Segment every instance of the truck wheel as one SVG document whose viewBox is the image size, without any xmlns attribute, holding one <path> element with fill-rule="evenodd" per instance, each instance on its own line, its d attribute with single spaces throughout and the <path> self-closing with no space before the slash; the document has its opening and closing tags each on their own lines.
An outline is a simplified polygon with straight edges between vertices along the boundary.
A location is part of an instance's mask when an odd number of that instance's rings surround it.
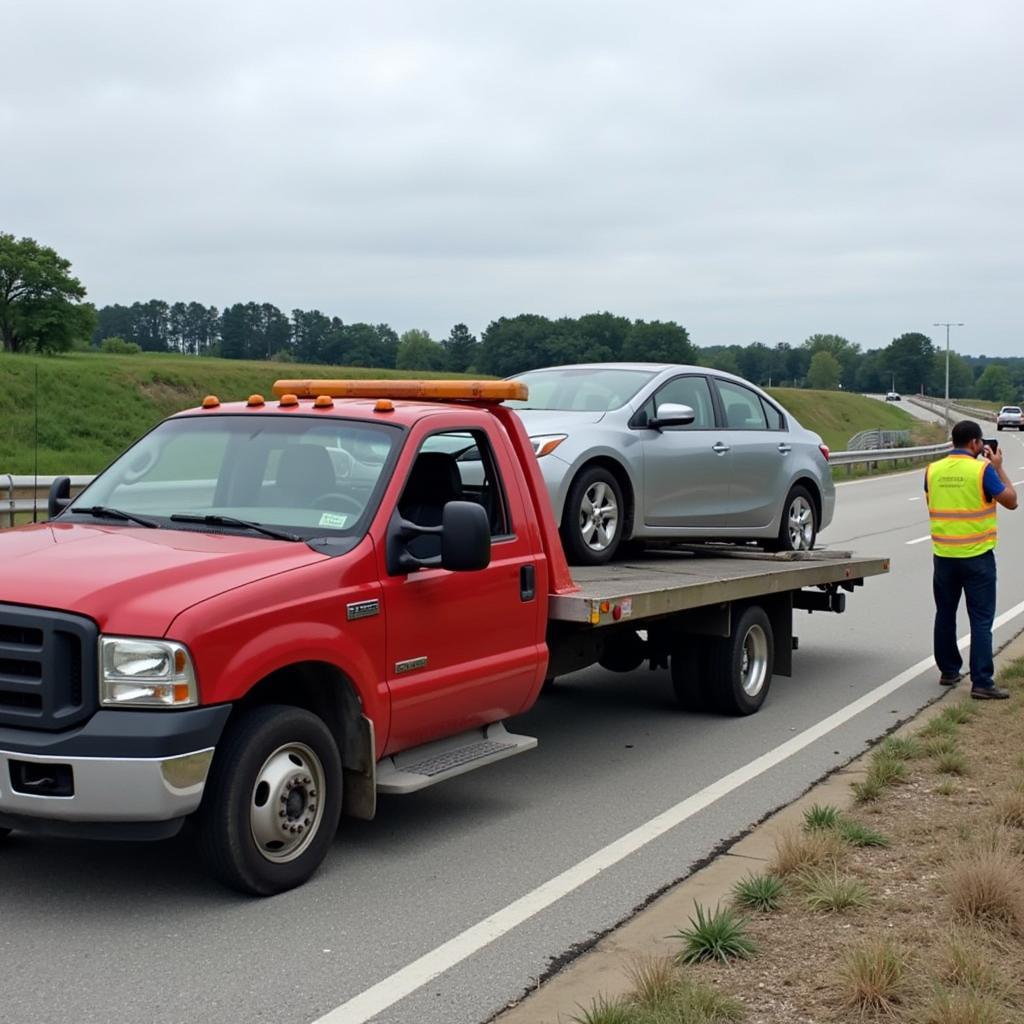
<svg viewBox="0 0 1024 1024">
<path fill-rule="evenodd" d="M 268 705 L 248 711 L 232 724 L 218 747 L 199 813 L 200 843 L 212 871 L 226 885 L 248 894 L 265 896 L 288 890 L 305 882 L 321 864 L 333 842 L 340 816 L 342 796 L 342 768 L 338 747 L 323 721 L 306 710 L 284 705 Z"/>
<path fill-rule="evenodd" d="M 815 543 L 817 532 L 817 518 L 814 502 L 808 490 L 803 485 L 795 485 L 789 492 L 783 505 L 778 535 L 776 539 L 765 545 L 767 550 L 782 551 L 794 551 L 811 550 Z"/>
<path fill-rule="evenodd" d="M 690 637 L 687 641 L 674 649 L 670 659 L 670 675 L 676 700 L 680 707 L 689 711 L 703 711 L 708 709 L 710 702 L 703 662 L 699 649 L 695 646 L 696 638 Z"/>
<path fill-rule="evenodd" d="M 622 539 L 622 531 L 625 520 L 625 510 L 621 489 L 613 474 L 601 466 L 594 465 L 583 469 L 573 482 L 568 493 L 562 519 L 561 532 L 567 557 L 570 563 L 580 565 L 597 565 L 606 563 L 612 559 Z"/>
<path fill-rule="evenodd" d="M 773 673 L 774 645 L 770 619 L 760 606 L 748 606 L 734 622 L 731 636 L 727 638 L 714 638 L 709 645 L 705 659 L 706 682 L 717 708 L 721 713 L 733 715 L 748 715 L 758 711 L 767 696 Z"/>
</svg>

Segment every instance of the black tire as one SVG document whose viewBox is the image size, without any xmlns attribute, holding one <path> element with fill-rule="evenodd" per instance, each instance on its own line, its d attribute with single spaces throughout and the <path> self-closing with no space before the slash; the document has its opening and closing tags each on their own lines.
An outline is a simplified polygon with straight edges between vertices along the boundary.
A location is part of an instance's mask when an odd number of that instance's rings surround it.
<svg viewBox="0 0 1024 1024">
<path fill-rule="evenodd" d="M 306 710 L 284 705 L 267 705 L 246 712 L 230 724 L 216 752 L 198 817 L 200 845 L 211 871 L 225 884 L 246 894 L 268 896 L 299 886 L 316 871 L 332 845 L 339 822 L 342 799 L 342 765 L 336 742 L 322 720 Z M 267 836 L 281 825 L 282 837 L 268 840 Z"/>
<path fill-rule="evenodd" d="M 676 701 L 682 709 L 689 711 L 706 711 L 711 707 L 712 703 L 706 682 L 704 660 L 696 644 L 704 641 L 694 637 L 688 637 L 672 651 L 670 662 L 670 674 Z"/>
<path fill-rule="evenodd" d="M 1001 431 L 1003 430 L 1003 426 L 997 424 L 997 431 Z"/>
<path fill-rule="evenodd" d="M 760 606 L 749 606 L 734 619 L 731 636 L 727 638 L 713 638 L 708 645 L 704 662 L 705 684 L 716 709 L 723 714 L 741 716 L 753 714 L 762 706 L 770 688 L 774 661 L 774 641 L 769 617 Z"/>
<path fill-rule="evenodd" d="M 816 504 L 807 488 L 798 484 L 791 488 L 782 507 L 778 536 L 764 546 L 771 551 L 795 551 L 812 549 L 816 540 L 818 528 L 818 516 Z"/>
<path fill-rule="evenodd" d="M 601 466 L 594 465 L 583 469 L 572 482 L 566 499 L 561 526 L 563 545 L 569 563 L 579 565 L 598 565 L 607 563 L 614 557 L 622 539 L 622 533 L 625 523 L 625 508 L 619 483 L 611 472 Z M 596 497 L 601 503 L 595 508 L 591 499 Z"/>
</svg>

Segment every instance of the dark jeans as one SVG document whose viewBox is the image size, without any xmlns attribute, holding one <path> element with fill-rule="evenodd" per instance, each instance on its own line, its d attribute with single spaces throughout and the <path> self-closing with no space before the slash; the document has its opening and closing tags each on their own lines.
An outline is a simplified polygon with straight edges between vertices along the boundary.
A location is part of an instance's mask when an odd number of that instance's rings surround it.
<svg viewBox="0 0 1024 1024">
<path fill-rule="evenodd" d="M 989 551 L 982 555 L 966 558 L 934 556 L 933 590 L 936 609 L 934 628 L 934 653 L 936 662 L 942 675 L 956 675 L 962 670 L 963 662 L 957 643 L 957 615 L 961 594 L 965 595 L 971 630 L 970 673 L 973 688 L 986 688 L 994 685 L 993 672 L 992 627 L 996 605 L 996 567 L 994 551 Z"/>
</svg>

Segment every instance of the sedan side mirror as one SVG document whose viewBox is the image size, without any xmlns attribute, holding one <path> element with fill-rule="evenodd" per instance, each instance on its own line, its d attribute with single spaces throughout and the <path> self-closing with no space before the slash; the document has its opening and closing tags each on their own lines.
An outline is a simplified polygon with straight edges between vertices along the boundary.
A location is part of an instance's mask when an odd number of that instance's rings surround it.
<svg viewBox="0 0 1024 1024">
<path fill-rule="evenodd" d="M 684 426 L 691 424 L 695 418 L 695 411 L 690 407 L 682 404 L 664 403 L 657 407 L 656 417 L 648 421 L 647 426 L 652 429 L 662 429 L 667 427 Z"/>
</svg>

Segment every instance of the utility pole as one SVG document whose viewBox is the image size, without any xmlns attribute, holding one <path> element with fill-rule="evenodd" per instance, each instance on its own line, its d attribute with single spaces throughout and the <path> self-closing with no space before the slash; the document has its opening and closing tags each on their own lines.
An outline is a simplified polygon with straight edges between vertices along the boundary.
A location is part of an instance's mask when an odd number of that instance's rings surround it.
<svg viewBox="0 0 1024 1024">
<path fill-rule="evenodd" d="M 946 330 L 946 349 L 945 372 L 945 422 L 948 429 L 949 424 L 949 369 L 950 347 L 950 328 L 954 326 L 964 326 L 964 323 L 954 322 L 941 322 L 932 324 L 935 326 L 944 326 Z"/>
</svg>

